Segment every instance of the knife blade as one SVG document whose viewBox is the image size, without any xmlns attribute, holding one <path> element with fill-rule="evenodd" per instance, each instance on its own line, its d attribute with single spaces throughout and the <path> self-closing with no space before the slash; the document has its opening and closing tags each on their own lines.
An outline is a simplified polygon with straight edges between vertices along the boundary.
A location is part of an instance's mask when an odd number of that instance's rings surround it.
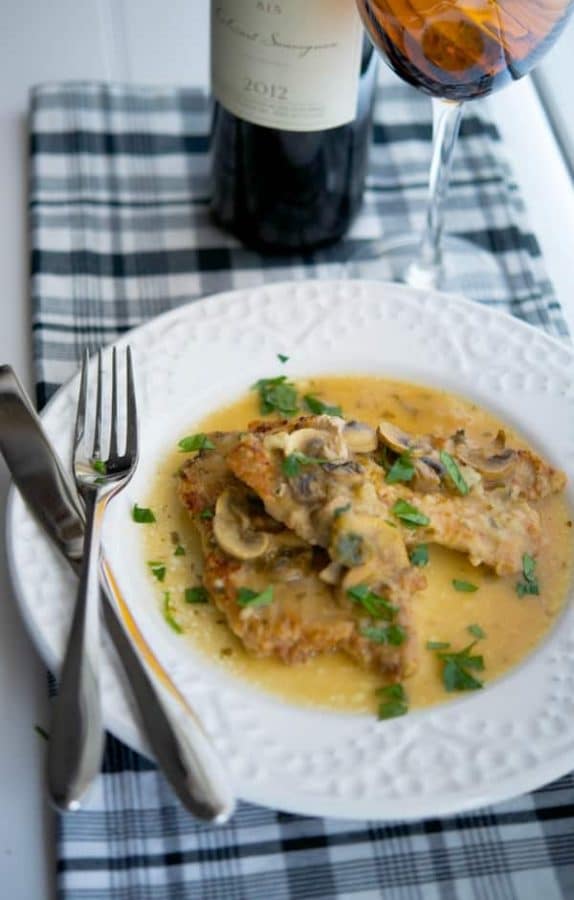
<svg viewBox="0 0 574 900">
<path fill-rule="evenodd" d="M 24 498 L 34 510 L 35 517 L 59 550 L 69 560 L 81 560 L 83 542 L 83 513 L 71 480 L 62 468 L 47 438 L 40 420 L 16 375 L 9 366 L 0 366 L 0 448 L 14 479 Z"/>
<path fill-rule="evenodd" d="M 120 658 L 140 716 L 143 730 L 157 762 L 183 805 L 196 817 L 217 824 L 227 821 L 233 812 L 235 804 L 227 774 L 198 718 L 161 668 L 131 615 L 109 568 L 104 559 L 101 572 L 102 606 L 105 624 Z M 83 513 L 73 485 L 44 430 L 42 423 L 11 366 L 1 365 L 0 370 L 0 448 L 15 484 L 36 520 L 77 573 L 82 552 L 84 523 Z M 155 674 L 143 660 L 154 661 Z"/>
</svg>

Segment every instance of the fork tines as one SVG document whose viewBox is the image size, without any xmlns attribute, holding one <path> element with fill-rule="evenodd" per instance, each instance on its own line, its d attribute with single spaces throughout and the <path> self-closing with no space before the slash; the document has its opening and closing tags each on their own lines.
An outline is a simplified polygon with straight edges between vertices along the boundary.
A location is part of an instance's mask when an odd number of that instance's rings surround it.
<svg viewBox="0 0 574 900">
<path fill-rule="evenodd" d="M 92 443 L 90 447 L 86 414 L 88 404 L 90 359 L 88 350 L 84 351 L 82 364 L 80 388 L 74 436 L 75 459 L 78 463 L 80 457 L 102 473 L 113 475 L 118 469 L 123 470 L 128 460 L 133 464 L 137 456 L 138 439 L 134 376 L 131 348 L 127 345 L 125 356 L 125 413 L 123 417 L 119 413 L 119 398 L 120 390 L 118 371 L 118 349 L 114 346 L 111 353 L 111 398 L 109 416 L 109 442 L 104 439 L 106 414 L 104 409 L 103 396 L 107 393 L 104 388 L 103 350 L 98 350 L 96 368 L 96 384 L 95 411 Z M 120 438 L 119 434 L 121 424 L 125 433 L 125 446 L 122 453 L 119 449 Z"/>
</svg>

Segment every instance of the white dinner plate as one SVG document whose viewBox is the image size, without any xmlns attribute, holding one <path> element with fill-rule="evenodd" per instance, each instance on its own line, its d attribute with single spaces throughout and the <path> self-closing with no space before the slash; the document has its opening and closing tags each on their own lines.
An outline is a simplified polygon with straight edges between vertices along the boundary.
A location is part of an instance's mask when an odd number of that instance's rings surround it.
<svg viewBox="0 0 574 900">
<path fill-rule="evenodd" d="M 110 507 L 105 529 L 105 551 L 133 616 L 171 679 L 199 713 L 228 767 L 239 798 L 299 813 L 366 819 L 421 818 L 465 810 L 527 791 L 567 772 L 574 763 L 574 610 L 570 601 L 550 635 L 520 666 L 479 692 L 393 720 L 297 708 L 236 680 L 195 651 L 191 642 L 174 633 L 163 620 L 144 562 L 140 528 L 130 520 L 131 505 L 146 495 L 159 458 L 203 415 L 242 393 L 259 378 L 285 373 L 294 378 L 323 373 L 377 374 L 438 386 L 472 398 L 521 431 L 539 451 L 568 472 L 570 503 L 574 481 L 574 355 L 571 348 L 508 316 L 457 297 L 391 284 L 359 281 L 287 283 L 225 293 L 176 309 L 131 332 L 119 345 L 130 342 L 136 359 L 141 429 L 141 462 L 133 481 Z M 8 549 L 17 595 L 32 635 L 48 666 L 57 668 L 62 655 L 75 579 L 41 533 L 16 492 L 12 493 L 8 514 Z M 103 678 L 105 720 L 110 731 L 137 750 L 147 751 L 114 657 L 106 645 Z M 77 387 L 75 379 L 56 394 L 42 415 L 45 426 L 62 458 L 69 460 Z M 279 365 L 277 352 L 291 357 L 287 367 Z"/>
</svg>

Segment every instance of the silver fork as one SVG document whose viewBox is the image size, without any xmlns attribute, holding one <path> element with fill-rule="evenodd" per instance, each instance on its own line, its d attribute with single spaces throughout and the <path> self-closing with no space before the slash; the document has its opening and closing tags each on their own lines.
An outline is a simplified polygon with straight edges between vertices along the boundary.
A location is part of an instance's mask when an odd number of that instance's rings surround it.
<svg viewBox="0 0 574 900">
<path fill-rule="evenodd" d="M 100 632 L 99 583 L 101 530 L 105 509 L 110 499 L 125 487 L 135 470 L 138 454 L 137 417 L 131 350 L 128 346 L 126 354 L 126 439 L 123 453 L 118 451 L 118 369 L 116 348 L 112 353 L 112 373 L 110 435 L 106 450 L 103 437 L 103 379 L 101 350 L 98 355 L 95 412 L 92 443 L 89 442 L 88 401 L 88 352 L 84 354 L 74 438 L 74 475 L 77 489 L 85 504 L 86 521 L 83 559 L 75 607 L 59 684 L 59 693 L 55 702 L 48 753 L 48 788 L 53 804 L 64 812 L 79 809 L 83 796 L 100 770 L 104 736 L 100 691 Z"/>
</svg>

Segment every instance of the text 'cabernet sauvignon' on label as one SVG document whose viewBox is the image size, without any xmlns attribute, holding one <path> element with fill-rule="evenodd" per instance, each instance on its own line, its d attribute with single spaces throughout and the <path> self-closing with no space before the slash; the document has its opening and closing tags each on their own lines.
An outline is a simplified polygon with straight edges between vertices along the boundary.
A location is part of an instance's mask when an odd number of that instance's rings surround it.
<svg viewBox="0 0 574 900">
<path fill-rule="evenodd" d="M 245 121 L 271 128 L 296 131 L 314 131 L 337 127 L 355 118 L 361 57 L 362 27 L 353 0 L 283 0 L 275 3 L 264 0 L 214 0 L 211 13 L 212 90 L 215 97 L 225 108 Z"/>
</svg>

